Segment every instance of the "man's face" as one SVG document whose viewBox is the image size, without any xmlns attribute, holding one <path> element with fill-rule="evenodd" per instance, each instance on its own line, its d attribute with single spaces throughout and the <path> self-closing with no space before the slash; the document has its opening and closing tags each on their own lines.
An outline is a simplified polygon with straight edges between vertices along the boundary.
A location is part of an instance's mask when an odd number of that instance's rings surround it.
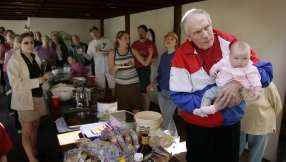
<svg viewBox="0 0 286 162">
<path fill-rule="evenodd" d="M 72 39 L 74 44 L 79 44 L 80 42 L 79 38 L 75 36 L 73 36 Z"/>
<path fill-rule="evenodd" d="M 139 39 L 146 39 L 147 31 L 146 32 L 144 28 L 139 28 L 138 31 L 138 35 Z"/>
<path fill-rule="evenodd" d="M 196 15 L 192 15 L 191 20 L 187 20 L 187 24 L 189 32 L 189 35 L 187 36 L 188 40 L 192 41 L 198 48 L 205 50 L 209 49 L 213 44 L 214 40 L 213 32 L 211 24 L 209 23 L 207 18 L 205 15 L 201 14 L 194 14 Z"/>
<path fill-rule="evenodd" d="M 101 34 L 100 34 L 99 30 L 95 30 L 93 29 L 90 33 L 93 38 L 97 40 L 99 40 L 101 38 Z"/>
</svg>

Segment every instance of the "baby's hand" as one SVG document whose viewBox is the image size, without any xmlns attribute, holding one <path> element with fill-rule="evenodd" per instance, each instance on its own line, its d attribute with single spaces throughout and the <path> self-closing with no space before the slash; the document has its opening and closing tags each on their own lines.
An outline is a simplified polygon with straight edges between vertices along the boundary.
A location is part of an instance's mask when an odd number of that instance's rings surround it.
<svg viewBox="0 0 286 162">
<path fill-rule="evenodd" d="M 217 77 L 217 70 L 216 72 L 213 68 L 212 70 L 211 68 L 210 73 L 211 78 L 216 79 Z"/>
</svg>

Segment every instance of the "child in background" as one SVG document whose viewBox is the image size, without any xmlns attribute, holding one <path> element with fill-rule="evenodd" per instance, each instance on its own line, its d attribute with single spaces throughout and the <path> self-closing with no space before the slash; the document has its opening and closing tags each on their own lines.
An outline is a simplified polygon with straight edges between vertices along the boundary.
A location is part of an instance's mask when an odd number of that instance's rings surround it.
<svg viewBox="0 0 286 162">
<path fill-rule="evenodd" d="M 220 89 L 227 83 L 231 81 L 235 80 L 242 84 L 244 88 L 249 89 L 254 89 L 254 99 L 257 100 L 260 98 L 262 89 L 261 83 L 260 81 L 261 77 L 256 67 L 252 65 L 254 63 L 250 60 L 251 54 L 251 48 L 247 43 L 243 42 L 235 42 L 231 47 L 230 51 L 230 55 L 222 58 L 218 63 L 214 64 L 210 70 L 210 76 L 215 79 L 217 85 L 206 91 L 202 99 L 201 108 L 194 110 L 194 114 L 202 117 L 206 117 L 208 113 L 209 114 L 213 114 L 218 111 L 215 106 L 211 104 L 216 98 Z"/>
<path fill-rule="evenodd" d="M 70 77 L 74 78 L 72 77 L 83 77 L 87 75 L 89 71 L 89 69 L 88 69 L 80 63 L 76 61 L 76 59 L 72 56 L 68 56 L 68 61 L 70 64 L 71 69 L 70 76 Z"/>
<path fill-rule="evenodd" d="M 7 155 L 6 157 L 7 152 L 8 152 L 12 149 L 13 145 L 10 139 L 7 134 L 4 126 L 0 123 L 0 162 L 7 162 Z"/>
</svg>

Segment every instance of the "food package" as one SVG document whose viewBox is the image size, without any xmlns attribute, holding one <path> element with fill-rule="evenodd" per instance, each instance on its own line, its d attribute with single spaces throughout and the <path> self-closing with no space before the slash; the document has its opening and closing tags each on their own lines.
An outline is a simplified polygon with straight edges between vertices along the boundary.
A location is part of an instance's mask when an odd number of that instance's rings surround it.
<svg viewBox="0 0 286 162">
<path fill-rule="evenodd" d="M 154 148 L 152 151 L 152 160 L 155 162 L 167 162 L 171 159 L 172 155 L 167 151 L 163 148 L 161 147 L 157 148 Z"/>
<path fill-rule="evenodd" d="M 135 148 L 138 149 L 140 145 L 139 144 L 138 137 L 137 133 L 133 130 L 132 129 L 128 129 L 128 134 L 131 136 L 132 142 Z"/>
<path fill-rule="evenodd" d="M 64 162 L 77 162 L 79 160 L 78 153 L 78 149 L 76 148 L 69 150 L 64 153 Z"/>
<path fill-rule="evenodd" d="M 158 148 L 160 146 L 164 148 L 168 148 L 169 147 L 173 144 L 174 140 L 174 138 L 169 135 L 165 133 L 160 129 L 158 129 L 153 135 L 149 141 L 149 143 L 150 145 L 156 147 L 154 148 Z"/>
</svg>

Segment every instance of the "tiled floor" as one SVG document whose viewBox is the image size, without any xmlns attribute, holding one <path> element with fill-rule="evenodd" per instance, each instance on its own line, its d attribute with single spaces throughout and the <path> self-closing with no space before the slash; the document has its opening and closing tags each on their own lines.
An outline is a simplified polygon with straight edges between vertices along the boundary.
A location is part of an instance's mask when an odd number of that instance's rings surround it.
<svg viewBox="0 0 286 162">
<path fill-rule="evenodd" d="M 6 130 L 14 146 L 12 150 L 7 154 L 9 162 L 28 162 L 28 159 L 25 153 L 21 143 L 21 135 L 17 133 L 14 129 L 14 118 L 9 116 L 8 111 L 6 107 L 6 96 L 0 92 L 0 121 L 6 128 Z M 38 147 L 41 150 L 50 152 L 50 156 L 43 160 L 49 162 L 58 162 L 62 161 L 61 156 L 60 147 L 56 136 L 56 132 L 54 129 L 53 122 L 51 116 L 48 115 L 41 118 L 41 124 L 39 128 L 38 141 Z M 180 142 L 181 142 L 174 152 L 174 156 L 181 162 L 185 162 L 185 142 L 184 144 L 185 139 L 184 120 L 179 116 L 174 114 L 174 119 L 177 126 L 179 137 L 180 135 Z M 248 162 L 247 154 L 246 150 L 241 157 L 239 162 Z M 152 103 L 150 110 L 159 111 L 158 105 Z M 267 160 L 263 160 L 263 162 L 267 162 Z"/>
</svg>

